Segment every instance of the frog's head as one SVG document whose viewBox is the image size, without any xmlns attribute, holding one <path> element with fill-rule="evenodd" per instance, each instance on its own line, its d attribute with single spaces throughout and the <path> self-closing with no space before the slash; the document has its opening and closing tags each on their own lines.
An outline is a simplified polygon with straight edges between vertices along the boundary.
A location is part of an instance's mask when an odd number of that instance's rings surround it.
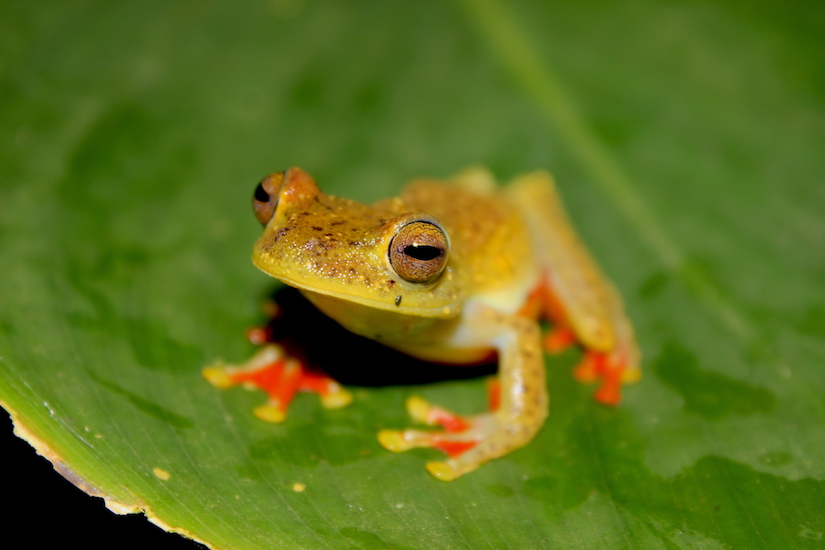
<svg viewBox="0 0 825 550">
<path fill-rule="evenodd" d="M 410 211 L 400 199 L 390 199 L 371 205 L 323 194 L 310 176 L 298 167 L 265 177 L 254 190 L 253 207 L 257 218 L 265 226 L 263 234 L 254 246 L 253 261 L 258 268 L 289 285 L 310 293 L 328 296 L 370 308 L 421 317 L 450 317 L 457 314 L 462 298 L 454 267 L 450 262 L 450 240 L 444 227 L 436 218 L 423 212 Z"/>
</svg>

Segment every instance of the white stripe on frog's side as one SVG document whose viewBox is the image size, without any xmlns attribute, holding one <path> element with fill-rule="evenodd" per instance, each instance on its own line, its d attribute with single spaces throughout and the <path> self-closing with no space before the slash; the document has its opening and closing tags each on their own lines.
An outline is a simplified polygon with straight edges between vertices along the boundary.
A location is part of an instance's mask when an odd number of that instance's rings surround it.
<svg viewBox="0 0 825 550">
<path fill-rule="evenodd" d="M 525 272 L 522 280 L 507 287 L 491 291 L 482 292 L 465 301 L 463 308 L 465 309 L 475 303 L 484 305 L 508 315 L 515 315 L 524 305 L 527 301 L 529 295 L 538 285 L 540 281 L 540 270 L 535 266 Z"/>
</svg>

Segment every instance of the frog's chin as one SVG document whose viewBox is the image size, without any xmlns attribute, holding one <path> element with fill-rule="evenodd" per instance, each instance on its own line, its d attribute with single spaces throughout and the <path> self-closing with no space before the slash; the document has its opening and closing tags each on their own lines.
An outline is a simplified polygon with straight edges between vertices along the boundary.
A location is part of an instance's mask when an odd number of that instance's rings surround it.
<svg viewBox="0 0 825 550">
<path fill-rule="evenodd" d="M 455 313 L 447 315 L 451 310 L 443 308 L 435 312 L 430 309 L 423 312 L 410 308 L 403 310 L 400 306 L 391 308 L 381 303 L 347 295 L 341 296 L 328 292 L 321 293 L 305 289 L 299 287 L 299 291 L 322 312 L 352 332 L 378 341 L 389 342 L 417 334 L 437 323 L 445 321 L 445 318 L 456 317 L 458 309 L 454 307 Z"/>
<path fill-rule="evenodd" d="M 375 299 L 358 294 L 342 292 L 334 289 L 318 289 L 287 278 L 279 277 L 280 281 L 297 289 L 329 316 L 335 318 L 341 316 L 331 314 L 328 309 L 343 310 L 348 308 L 354 311 L 359 315 L 366 316 L 370 310 L 380 311 L 393 316 L 402 316 L 426 318 L 438 318 L 442 319 L 455 317 L 460 311 L 460 303 L 449 303 L 426 307 L 404 304 L 404 295 L 399 293 L 400 299 L 396 298 L 391 301 Z"/>
</svg>

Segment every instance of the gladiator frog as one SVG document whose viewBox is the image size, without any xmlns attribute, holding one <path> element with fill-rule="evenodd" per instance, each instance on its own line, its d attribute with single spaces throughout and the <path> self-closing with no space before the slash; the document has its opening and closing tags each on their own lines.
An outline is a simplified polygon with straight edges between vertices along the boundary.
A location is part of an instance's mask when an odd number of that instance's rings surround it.
<svg viewBox="0 0 825 550">
<path fill-rule="evenodd" d="M 434 447 L 448 454 L 448 460 L 427 463 L 428 471 L 440 480 L 452 480 L 529 443 L 541 428 L 549 411 L 542 350 L 556 352 L 578 343 L 585 352 L 573 375 L 582 382 L 600 382 L 594 398 L 610 406 L 619 403 L 621 385 L 639 379 L 640 352 L 619 295 L 599 270 L 572 227 L 549 174 L 541 171 L 523 175 L 502 189 L 484 169 L 468 169 L 446 182 L 423 179 L 410 182 L 399 196 L 368 205 L 322 193 L 312 178 L 298 167 L 264 177 L 255 190 L 252 205 L 265 230 L 254 247 L 253 262 L 261 270 L 304 294 L 314 305 L 345 328 L 417 358 L 449 364 L 472 364 L 497 356 L 498 374 L 489 391 L 490 410 L 467 418 L 413 396 L 407 400 L 407 409 L 414 422 L 441 427 L 436 430 L 382 430 L 377 436 L 382 447 L 398 453 L 415 447 Z M 298 390 L 318 391 L 325 407 L 341 407 L 352 401 L 349 393 L 330 378 L 311 371 L 271 342 L 244 365 L 208 367 L 203 374 L 219 388 L 241 383 L 265 389 L 271 398 L 254 412 L 264 420 L 283 422 L 291 396 Z M 554 328 L 542 338 L 539 321 L 549 319 Z"/>
</svg>

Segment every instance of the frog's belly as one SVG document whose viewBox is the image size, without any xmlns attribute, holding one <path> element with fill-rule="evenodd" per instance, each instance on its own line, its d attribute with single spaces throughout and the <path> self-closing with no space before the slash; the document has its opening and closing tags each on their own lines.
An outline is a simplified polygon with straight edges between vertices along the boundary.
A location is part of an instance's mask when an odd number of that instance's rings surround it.
<svg viewBox="0 0 825 550">
<path fill-rule="evenodd" d="M 388 346 L 416 358 L 428 361 L 453 365 L 467 366 L 478 365 L 495 361 L 497 354 L 496 350 L 492 346 L 474 347 L 454 347 L 432 346 L 403 343 L 387 343 Z"/>
<path fill-rule="evenodd" d="M 461 315 L 447 319 L 409 315 L 364 306 L 338 298 L 305 291 L 301 292 L 325 314 L 353 333 L 366 337 L 414 357 L 429 361 L 460 365 L 480 364 L 495 359 L 496 350 L 485 342 L 474 342 L 457 346 L 452 337 L 463 322 Z"/>
<path fill-rule="evenodd" d="M 414 357 L 429 361 L 460 365 L 469 365 L 483 363 L 494 359 L 496 355 L 495 332 L 479 328 L 478 313 L 482 310 L 507 317 L 515 316 L 527 299 L 530 291 L 537 283 L 537 270 L 526 270 L 519 283 L 495 290 L 477 293 L 474 297 L 465 301 L 457 315 L 447 318 L 412 315 L 364 305 L 340 298 L 301 289 L 302 293 L 325 314 L 353 333 L 369 338 Z"/>
</svg>

